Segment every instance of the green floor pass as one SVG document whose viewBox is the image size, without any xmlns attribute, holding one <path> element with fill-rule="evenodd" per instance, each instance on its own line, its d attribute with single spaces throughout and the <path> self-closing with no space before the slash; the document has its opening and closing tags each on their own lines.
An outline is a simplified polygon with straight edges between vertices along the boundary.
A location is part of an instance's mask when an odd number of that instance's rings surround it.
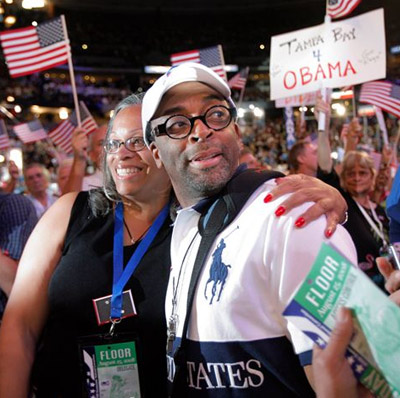
<svg viewBox="0 0 400 398">
<path fill-rule="evenodd" d="M 292 300 L 286 308 L 283 315 L 320 346 L 324 347 L 335 324 L 336 311 L 339 307 L 344 306 L 352 309 L 354 320 L 355 332 L 346 355 L 356 377 L 379 398 L 400 397 L 400 309 L 359 269 L 351 264 L 341 255 L 330 246 L 323 244 L 315 262 L 308 275 L 295 294 Z"/>
<path fill-rule="evenodd" d="M 89 345 L 82 347 L 83 360 L 84 362 L 87 396 L 91 398 L 141 398 L 136 347 L 134 341 L 126 341 L 117 343 L 93 345 Z"/>
</svg>

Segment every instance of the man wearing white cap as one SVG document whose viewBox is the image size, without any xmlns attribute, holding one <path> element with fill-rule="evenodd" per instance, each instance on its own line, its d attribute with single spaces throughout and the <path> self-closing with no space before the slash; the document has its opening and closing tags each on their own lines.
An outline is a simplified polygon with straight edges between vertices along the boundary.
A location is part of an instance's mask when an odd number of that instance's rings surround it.
<svg viewBox="0 0 400 398">
<path fill-rule="evenodd" d="M 285 320 L 281 314 L 291 295 L 308 272 L 322 243 L 325 220 L 320 218 L 303 228 L 294 228 L 293 223 L 310 205 L 303 205 L 286 216 L 284 206 L 279 212 L 285 214 L 277 219 L 274 215 L 275 205 L 265 204 L 269 192 L 275 185 L 273 179 L 263 183 L 252 192 L 241 210 L 230 219 L 229 205 L 235 207 L 236 194 L 241 195 L 247 188 L 234 182 L 245 173 L 239 168 L 240 139 L 236 116 L 236 107 L 231 99 L 229 86 L 210 69 L 200 64 L 186 63 L 173 68 L 158 80 L 147 93 L 143 100 L 142 116 L 145 139 L 159 167 L 164 166 L 169 174 L 177 198 L 182 207 L 175 220 L 171 248 L 172 266 L 166 300 L 166 312 L 168 328 L 168 378 L 172 384 L 172 395 L 178 397 L 302 397 L 314 395 L 301 368 L 311 364 L 311 342 Z M 352 241 L 344 229 L 340 227 L 330 241 L 355 262 L 356 256 Z M 220 212 L 220 203 L 226 203 L 228 211 L 209 248 L 204 250 L 203 244 L 208 238 L 208 224 L 212 225 Z M 203 262 L 198 253 L 204 256 Z"/>
</svg>

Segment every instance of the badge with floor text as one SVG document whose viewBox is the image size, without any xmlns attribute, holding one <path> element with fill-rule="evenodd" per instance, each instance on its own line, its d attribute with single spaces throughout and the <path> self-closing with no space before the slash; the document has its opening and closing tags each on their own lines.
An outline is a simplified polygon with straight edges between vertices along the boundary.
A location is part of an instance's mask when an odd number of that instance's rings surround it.
<svg viewBox="0 0 400 398">
<path fill-rule="evenodd" d="M 93 301 L 97 322 L 99 326 L 106 324 L 110 322 L 111 302 L 111 295 L 93 299 Z M 133 299 L 131 290 L 127 290 L 123 292 L 123 297 L 122 311 L 121 319 L 137 315 L 136 310 Z"/>
<path fill-rule="evenodd" d="M 134 341 L 124 341 L 106 344 L 84 345 L 80 346 L 86 396 L 92 398 L 122 398 L 126 397 L 141 398 L 136 345 Z"/>
</svg>

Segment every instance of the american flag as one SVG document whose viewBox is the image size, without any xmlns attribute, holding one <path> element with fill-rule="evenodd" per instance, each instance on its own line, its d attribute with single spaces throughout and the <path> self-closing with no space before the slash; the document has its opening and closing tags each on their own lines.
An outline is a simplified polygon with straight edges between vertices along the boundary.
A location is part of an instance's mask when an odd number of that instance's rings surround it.
<svg viewBox="0 0 400 398">
<path fill-rule="evenodd" d="M 14 132 L 22 142 L 26 144 L 29 143 L 38 141 L 43 139 L 47 139 L 47 134 L 39 120 L 35 120 L 27 123 L 22 123 L 14 126 L 13 128 Z"/>
<path fill-rule="evenodd" d="M 63 151 L 68 154 L 72 153 L 72 149 L 71 140 L 72 132 L 77 128 L 78 124 L 75 109 L 70 117 L 62 122 L 54 129 L 48 134 L 53 143 L 59 147 Z M 99 127 L 83 102 L 80 102 L 81 127 L 87 131 L 87 134 L 90 134 L 96 130 Z"/>
<path fill-rule="evenodd" d="M 327 15 L 329 15 L 332 19 L 339 18 L 343 17 L 351 13 L 358 5 L 361 1 L 362 0 L 327 0 Z"/>
<path fill-rule="evenodd" d="M 4 120 L 0 120 L 0 150 L 4 150 L 10 147 L 10 143 L 9 138 L 7 132 L 6 126 Z"/>
<path fill-rule="evenodd" d="M 233 89 L 243 89 L 246 85 L 248 75 L 249 71 L 249 67 L 247 67 L 241 70 L 236 74 L 228 81 L 228 85 Z"/>
<path fill-rule="evenodd" d="M 224 65 L 225 65 L 224 60 L 223 53 L 221 44 L 216 46 L 210 47 L 204 49 L 188 51 L 179 53 L 172 54 L 170 58 L 172 66 L 175 66 L 185 62 L 193 62 L 200 63 L 210 68 L 215 72 L 221 77 L 227 81 L 227 78 Z"/>
<path fill-rule="evenodd" d="M 0 32 L 0 40 L 10 75 L 12 78 L 31 74 L 39 71 L 48 69 L 68 62 L 68 55 L 70 51 L 69 39 L 64 34 L 62 19 L 64 17 L 59 17 L 37 25 L 37 27 L 28 27 Z"/>
<path fill-rule="evenodd" d="M 375 81 L 362 84 L 361 86 L 360 99 L 359 97 L 360 102 L 364 102 L 379 107 L 384 110 L 400 119 L 400 86 L 391 83 L 387 81 Z"/>
</svg>

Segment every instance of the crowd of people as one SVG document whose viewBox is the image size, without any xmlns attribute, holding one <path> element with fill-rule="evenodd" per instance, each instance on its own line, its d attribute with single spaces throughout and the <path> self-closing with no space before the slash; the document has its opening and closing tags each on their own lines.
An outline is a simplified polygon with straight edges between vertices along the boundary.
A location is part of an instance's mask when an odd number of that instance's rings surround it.
<svg viewBox="0 0 400 398">
<path fill-rule="evenodd" d="M 110 390 L 119 396 L 244 396 L 359 397 L 361 393 L 343 354 L 352 336 L 351 314 L 344 309 L 338 312 L 336 329 L 325 350 L 318 349 L 281 314 L 314 262 L 322 243 L 329 241 L 399 304 L 399 275 L 381 255 L 387 253 L 389 222 L 382 205 L 391 187 L 390 168 L 394 154 L 386 147 L 377 168 L 367 152 L 361 150 L 360 126 L 356 119 L 349 125 L 343 162 L 333 165 L 329 106 L 320 98 L 315 110 L 326 113 L 326 130 L 314 132 L 303 129 L 299 141 L 286 154 L 291 176 L 271 169 L 284 162 L 283 132 L 270 123 L 260 135 L 242 134 L 236 121 L 237 111 L 227 83 L 202 64 L 186 63 L 174 68 L 157 80 L 145 95 L 129 95 L 117 105 L 110 121 L 89 136 L 79 127 L 72 135 L 73 157 L 52 162 L 26 162 L 23 172 L 27 195 L 15 194 L 20 176 L 12 162 L 9 166 L 9 178 L 0 196 L 0 219 L 9 226 L 0 232 L 0 289 L 8 299 L 0 329 L 0 396 L 82 397 Z M 57 164 L 58 192 L 49 192 L 50 174 L 47 167 Z M 104 360 L 121 351 L 128 356 L 118 370 Z M 108 366 L 106 375 L 100 367 Z"/>
</svg>

